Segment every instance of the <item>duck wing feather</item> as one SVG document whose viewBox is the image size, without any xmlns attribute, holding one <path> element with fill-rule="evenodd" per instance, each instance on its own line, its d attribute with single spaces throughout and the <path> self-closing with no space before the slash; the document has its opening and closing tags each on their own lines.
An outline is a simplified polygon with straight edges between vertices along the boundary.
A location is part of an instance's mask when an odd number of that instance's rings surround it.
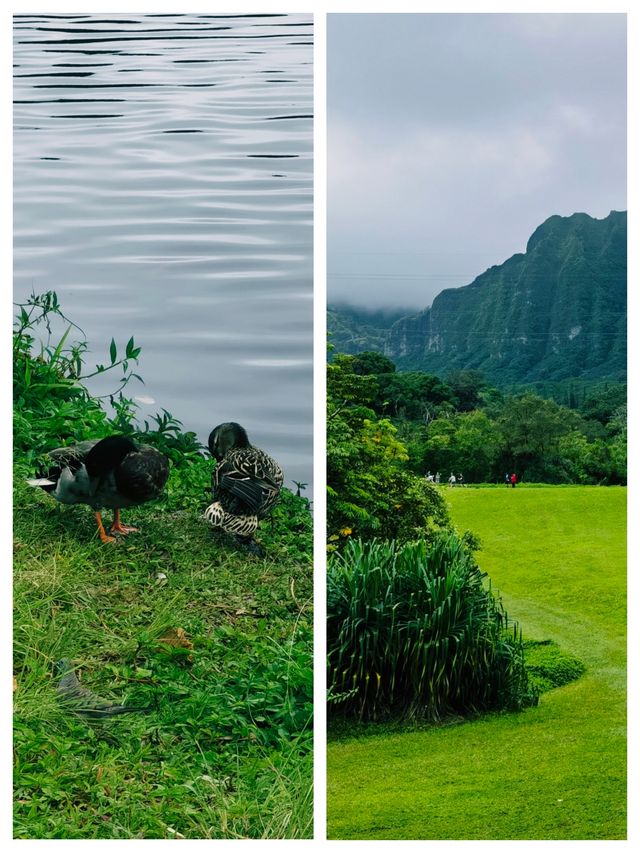
<svg viewBox="0 0 640 853">
<path fill-rule="evenodd" d="M 151 447 L 141 447 L 134 452 L 129 453 L 120 464 L 115 472 L 115 484 L 119 493 L 125 496 L 133 503 L 143 503 L 159 496 L 164 488 L 169 475 L 169 466 L 167 457 Z"/>
<path fill-rule="evenodd" d="M 49 479 L 56 482 L 64 469 L 68 469 L 73 475 L 81 468 L 85 461 L 87 456 L 91 450 L 101 439 L 85 440 L 77 444 L 53 449 L 47 452 L 47 454 L 53 464 L 47 468 L 40 472 L 40 477 Z"/>
<path fill-rule="evenodd" d="M 220 479 L 220 485 L 222 489 L 240 500 L 245 505 L 250 514 L 258 514 L 262 506 L 264 498 L 263 487 L 270 485 L 248 477 L 244 477 L 237 473 L 224 475 Z"/>
<path fill-rule="evenodd" d="M 272 458 L 257 448 L 251 446 L 247 448 L 237 448 L 229 451 L 212 473 L 212 487 L 214 500 L 222 499 L 223 505 L 227 511 L 246 514 L 261 514 L 276 503 L 284 479 L 282 471 Z M 226 498 L 236 498 L 232 503 L 240 502 L 240 506 L 233 507 Z"/>
</svg>

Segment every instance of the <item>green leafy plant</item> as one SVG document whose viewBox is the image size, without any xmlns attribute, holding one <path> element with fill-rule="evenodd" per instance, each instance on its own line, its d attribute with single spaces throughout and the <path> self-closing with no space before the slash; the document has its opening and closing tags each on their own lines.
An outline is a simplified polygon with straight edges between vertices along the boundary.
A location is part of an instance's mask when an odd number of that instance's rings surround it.
<svg viewBox="0 0 640 853">
<path fill-rule="evenodd" d="M 438 490 L 407 470 L 408 453 L 406 447 L 397 437 L 397 429 L 388 418 L 377 419 L 369 404 L 375 392 L 375 376 L 356 374 L 353 357 L 338 355 L 328 366 L 327 441 L 327 521 L 330 551 L 340 546 L 348 536 L 374 536 L 404 540 L 420 536 L 428 538 L 434 531 L 447 526 L 448 520 L 446 505 Z"/>
<path fill-rule="evenodd" d="M 121 368 L 118 388 L 110 396 L 122 390 L 133 377 L 142 381 L 140 376 L 131 369 L 130 362 L 137 363 L 141 351 L 131 336 L 125 347 L 124 355 L 118 355 L 118 348 L 114 338 L 109 342 L 109 364 L 97 364 L 93 370 L 85 372 L 84 356 L 88 349 L 88 342 L 81 328 L 67 317 L 61 307 L 55 291 L 48 291 L 42 294 L 32 294 L 25 303 L 18 303 L 14 326 L 13 346 L 15 371 L 14 380 L 18 379 L 22 368 L 22 387 L 29 387 L 33 385 L 30 365 L 24 356 L 30 356 L 40 362 L 43 373 L 56 380 L 63 389 L 73 388 L 102 373 Z M 57 322 L 67 326 L 54 343 L 54 327 Z M 80 340 L 68 342 L 69 336 L 74 328 L 81 336 Z M 34 356 L 35 349 L 40 351 Z"/>
<path fill-rule="evenodd" d="M 190 463 L 195 462 L 204 458 L 204 449 L 193 431 L 183 431 L 181 422 L 165 409 L 162 409 L 162 413 L 157 413 L 150 419 L 156 426 L 152 427 L 148 420 L 144 420 L 144 430 L 136 430 L 137 437 L 144 443 L 155 447 L 169 457 L 174 465 L 181 467 L 187 467 Z"/>
<path fill-rule="evenodd" d="M 130 337 L 121 354 L 113 337 L 110 342 L 108 360 L 88 370 L 85 363 L 88 343 L 81 328 L 66 316 L 54 291 L 47 291 L 17 305 L 13 337 L 14 381 L 14 450 L 17 463 L 34 469 L 47 451 L 58 446 L 89 438 L 99 438 L 114 432 L 133 436 L 165 453 L 176 467 L 183 467 L 203 457 L 203 448 L 194 432 L 183 431 L 181 422 L 164 408 L 140 425 L 136 421 L 138 406 L 134 399 L 122 393 L 132 379 L 143 381 L 133 367 L 139 360 L 141 350 Z M 89 379 L 113 371 L 117 388 L 102 397 L 95 397 L 85 385 Z M 108 399 L 112 409 L 110 414 L 103 405 Z M 73 340 L 72 331 L 79 339 Z"/>
<path fill-rule="evenodd" d="M 141 378 L 132 370 L 132 363 L 137 363 L 140 352 L 132 337 L 126 344 L 124 355 L 120 357 L 113 338 L 109 350 L 109 364 L 97 364 L 93 370 L 85 371 L 85 359 L 88 343 L 81 329 L 64 314 L 54 290 L 38 295 L 33 295 L 24 303 L 18 304 L 13 335 L 14 429 L 14 451 L 17 458 L 33 467 L 46 451 L 62 444 L 90 437 L 101 437 L 125 419 L 125 412 L 131 413 L 130 401 L 122 397 L 122 390 L 132 378 Z M 85 384 L 91 377 L 114 370 L 117 375 L 117 389 L 110 396 L 119 395 L 115 421 L 111 421 L 100 400 L 90 394 Z M 79 340 L 70 340 L 72 330 L 81 336 Z"/>
<path fill-rule="evenodd" d="M 424 541 L 401 543 L 378 541 L 349 541 L 342 554 L 332 554 L 329 561 L 327 598 L 329 686 L 332 712 L 362 719 L 413 718 L 438 719 L 450 713 L 467 714 L 494 709 L 518 709 L 537 702 L 537 694 L 529 685 L 524 664 L 522 639 L 517 624 L 510 621 L 498 598 L 483 583 L 483 575 L 463 541 L 450 533 L 439 533 L 429 545 Z"/>
</svg>

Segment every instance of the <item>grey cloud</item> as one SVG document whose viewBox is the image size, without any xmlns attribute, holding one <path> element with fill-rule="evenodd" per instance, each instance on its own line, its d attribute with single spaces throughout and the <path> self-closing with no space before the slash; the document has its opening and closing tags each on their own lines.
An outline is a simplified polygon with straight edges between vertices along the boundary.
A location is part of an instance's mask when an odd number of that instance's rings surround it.
<svg viewBox="0 0 640 853">
<path fill-rule="evenodd" d="M 625 15 L 386 14 L 382 15 L 329 15 L 328 28 L 329 299 L 377 305 L 408 304 L 424 308 L 443 287 L 466 284 L 487 267 L 524 248 L 529 235 L 547 216 L 583 210 L 597 217 L 625 207 L 625 102 L 626 96 Z"/>
</svg>

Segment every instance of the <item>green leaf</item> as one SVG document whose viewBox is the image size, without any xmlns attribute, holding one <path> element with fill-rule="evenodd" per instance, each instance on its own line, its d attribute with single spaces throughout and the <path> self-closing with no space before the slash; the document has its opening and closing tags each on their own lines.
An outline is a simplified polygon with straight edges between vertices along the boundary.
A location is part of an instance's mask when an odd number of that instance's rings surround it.
<svg viewBox="0 0 640 853">
<path fill-rule="evenodd" d="M 61 352 L 72 327 L 70 323 L 67 329 L 63 335 L 54 352 L 51 357 L 51 362 L 55 364 L 58 360 Z"/>
<path fill-rule="evenodd" d="M 117 358 L 117 350 L 116 343 L 113 337 L 110 344 L 110 356 L 112 366 L 116 362 Z"/>
</svg>

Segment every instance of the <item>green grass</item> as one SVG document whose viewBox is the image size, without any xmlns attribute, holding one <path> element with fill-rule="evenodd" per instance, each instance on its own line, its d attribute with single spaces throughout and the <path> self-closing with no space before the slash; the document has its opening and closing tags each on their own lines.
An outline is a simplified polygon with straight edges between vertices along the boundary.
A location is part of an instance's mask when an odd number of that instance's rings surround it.
<svg viewBox="0 0 640 853">
<path fill-rule="evenodd" d="M 16 476 L 14 533 L 15 769 L 14 837 L 18 838 L 127 839 L 308 838 L 312 836 L 311 517 L 303 502 L 288 493 L 272 520 L 263 521 L 258 535 L 268 552 L 265 561 L 238 551 L 216 537 L 192 507 L 180 510 L 181 493 L 205 483 L 212 463 L 203 461 L 201 477 L 193 464 L 181 475 L 173 471 L 166 501 L 123 512 L 123 522 L 141 526 L 140 532 L 108 546 L 98 541 L 91 511 L 86 507 L 63 507 Z M 104 721 L 88 722 L 58 705 L 51 665 L 63 656 L 82 664 L 82 684 L 100 695 L 127 704 L 152 705 L 151 713 L 127 715 Z M 172 650 L 159 640 L 169 628 L 183 628 L 194 649 Z"/>
<path fill-rule="evenodd" d="M 483 542 L 477 558 L 529 640 L 553 639 L 562 650 L 584 662 L 588 669 L 578 680 L 543 694 L 539 706 L 516 714 L 492 714 L 469 722 L 453 721 L 450 725 L 413 728 L 364 726 L 343 728 L 331 734 L 328 751 L 328 837 L 334 839 L 622 839 L 626 832 L 625 511 L 626 489 L 594 487 L 511 489 L 497 487 L 493 489 L 451 489 L 445 494 L 459 530 L 471 529 Z"/>
</svg>

